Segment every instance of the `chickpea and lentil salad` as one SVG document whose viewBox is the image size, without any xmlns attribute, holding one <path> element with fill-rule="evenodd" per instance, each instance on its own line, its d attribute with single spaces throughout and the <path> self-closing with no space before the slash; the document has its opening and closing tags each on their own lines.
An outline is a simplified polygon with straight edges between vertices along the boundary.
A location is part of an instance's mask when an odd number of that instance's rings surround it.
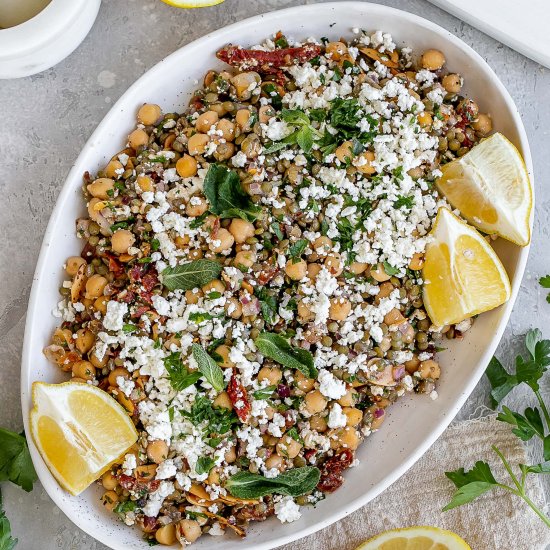
<svg viewBox="0 0 550 550">
<path fill-rule="evenodd" d="M 163 113 L 159 105 L 143 104 L 127 144 L 96 176 L 83 175 L 88 215 L 76 221 L 78 236 L 85 242 L 81 256 L 68 257 L 57 315 L 63 320 L 45 351 L 47 357 L 79 382 L 97 385 L 120 401 L 141 434 L 133 448 L 101 478 L 104 505 L 129 525 L 139 525 L 147 539 L 162 544 L 190 544 L 204 534 L 221 535 L 228 530 L 244 537 L 247 524 L 276 515 L 283 523 L 299 519 L 301 506 L 313 505 L 342 485 L 344 470 L 358 463 L 354 453 L 365 437 L 382 427 L 388 406 L 407 393 L 427 394 L 434 400 L 441 369 L 435 357 L 439 338 L 459 338 L 472 322 L 434 328 L 425 311 L 421 295 L 423 254 L 437 209 L 446 203 L 433 186 L 441 165 L 463 154 L 491 131 L 491 118 L 478 112 L 477 103 L 461 95 L 462 76 L 446 72 L 443 52 L 427 50 L 416 61 L 410 48 L 397 48 L 388 33 L 353 30 L 352 38 L 331 42 L 325 39 L 295 43 L 280 33 L 252 50 L 230 45 L 217 53 L 229 68 L 208 72 L 184 113 Z"/>
</svg>

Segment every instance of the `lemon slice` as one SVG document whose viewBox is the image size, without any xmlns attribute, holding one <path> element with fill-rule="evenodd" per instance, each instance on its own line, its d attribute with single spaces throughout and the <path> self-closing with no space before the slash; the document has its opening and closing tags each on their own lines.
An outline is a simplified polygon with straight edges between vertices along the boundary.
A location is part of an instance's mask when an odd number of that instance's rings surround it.
<svg viewBox="0 0 550 550">
<path fill-rule="evenodd" d="M 190 9 L 193 8 L 210 7 L 221 3 L 225 0 L 161 0 L 165 3 L 173 7 Z"/>
<path fill-rule="evenodd" d="M 31 433 L 34 441 L 48 467 L 61 486 L 73 495 L 79 494 L 96 479 L 100 476 L 136 442 L 138 435 L 133 423 L 122 407 L 107 393 L 91 385 L 75 382 L 69 382 L 61 384 L 50 384 L 34 382 L 32 394 L 34 407 L 30 414 Z"/>
<path fill-rule="evenodd" d="M 523 158 L 515 146 L 499 132 L 481 142 L 465 155 L 441 167 L 443 175 L 437 182 L 438 189 L 443 193 L 451 205 L 459 210 L 464 218 L 477 228 L 487 233 L 494 233 L 521 246 L 528 245 L 530 238 L 530 228 L 529 223 L 532 206 L 532 188 Z"/>
<path fill-rule="evenodd" d="M 446 208 L 442 207 L 438 212 L 434 226 L 430 234 L 432 238 L 426 249 L 423 271 L 423 299 L 426 310 L 433 324 L 439 326 L 454 324 L 472 316 L 495 308 L 508 300 L 511 292 L 509 279 L 503 266 L 495 252 L 482 235 L 469 225 L 462 221 Z"/>
<path fill-rule="evenodd" d="M 385 532 L 361 544 L 356 550 L 471 550 L 470 546 L 460 537 L 454 533 L 450 531 L 432 527 L 419 526 L 401 529 L 397 529 Z"/>
</svg>

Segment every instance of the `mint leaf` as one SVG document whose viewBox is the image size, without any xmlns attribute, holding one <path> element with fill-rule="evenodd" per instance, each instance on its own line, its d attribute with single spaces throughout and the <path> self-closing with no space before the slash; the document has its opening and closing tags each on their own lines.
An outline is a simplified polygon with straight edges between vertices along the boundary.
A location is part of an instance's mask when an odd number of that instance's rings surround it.
<svg viewBox="0 0 550 550">
<path fill-rule="evenodd" d="M 11 537 L 11 528 L 10 523 L 6 516 L 2 506 L 2 496 L 0 491 L 0 550 L 13 550 L 17 544 L 18 540 Z"/>
<path fill-rule="evenodd" d="M 179 352 L 175 352 L 163 359 L 164 364 L 169 376 L 171 386 L 177 391 L 181 391 L 194 384 L 200 379 L 202 373 L 195 371 L 189 371 L 183 364 Z"/>
<path fill-rule="evenodd" d="M 260 216 L 262 209 L 254 204 L 250 196 L 244 190 L 242 186 L 237 172 L 228 169 L 221 165 L 215 164 L 211 164 L 206 175 L 204 182 L 204 192 L 211 206 L 210 211 L 222 218 L 232 218 L 239 217 L 247 221 L 252 222 Z"/>
<path fill-rule="evenodd" d="M 216 391 L 222 391 L 225 387 L 225 383 L 223 373 L 221 368 L 207 352 L 199 344 L 192 344 L 192 354 L 198 366 L 198 370 L 203 374 L 206 379 Z"/>
<path fill-rule="evenodd" d="M 309 117 L 302 110 L 296 109 L 291 110 L 289 109 L 282 109 L 280 116 L 281 119 L 289 124 L 296 125 L 309 125 L 310 121 Z"/>
<path fill-rule="evenodd" d="M 255 291 L 255 295 L 256 295 L 260 302 L 260 308 L 264 319 L 267 323 L 272 324 L 274 323 L 276 318 L 277 312 L 277 301 L 275 296 L 271 295 L 267 289 L 260 287 Z"/>
<path fill-rule="evenodd" d="M 191 290 L 205 285 L 215 279 L 218 278 L 222 270 L 222 265 L 216 261 L 205 259 L 200 259 L 173 267 L 168 267 L 163 270 L 161 274 L 161 279 L 164 286 L 170 290 L 174 290 L 178 289 L 185 290 Z"/>
<path fill-rule="evenodd" d="M 320 477 L 320 471 L 318 468 L 309 466 L 299 468 L 295 468 L 281 474 L 274 478 L 266 478 L 261 475 L 248 472 L 242 471 L 230 477 L 226 482 L 225 487 L 232 496 L 243 499 L 254 499 L 273 494 L 289 495 L 295 497 L 311 492 L 318 484 Z"/>
<path fill-rule="evenodd" d="M 296 142 L 303 151 L 307 154 L 311 152 L 314 141 L 314 137 L 312 129 L 308 126 L 304 126 L 299 131 L 296 136 Z"/>
<path fill-rule="evenodd" d="M 253 397 L 256 399 L 260 400 L 264 400 L 270 398 L 277 387 L 276 385 L 271 385 L 264 388 L 262 388 L 254 392 L 253 393 Z"/>
<path fill-rule="evenodd" d="M 209 473 L 215 464 L 215 462 L 212 458 L 208 457 L 199 457 L 196 463 L 195 468 L 196 473 L 200 475 L 202 474 Z"/>
<path fill-rule="evenodd" d="M 491 401 L 494 409 L 504 398 L 518 383 L 517 377 L 508 373 L 497 358 L 493 356 L 486 370 L 486 374 L 491 384 L 492 389 L 491 394 Z"/>
<path fill-rule="evenodd" d="M 28 492 L 32 490 L 34 481 L 37 481 L 37 476 L 30 455 L 25 437 L 16 433 L 0 428 L 0 481 L 9 481 L 21 487 Z"/>
<path fill-rule="evenodd" d="M 314 365 L 313 356 L 310 352 L 302 348 L 291 346 L 287 340 L 281 336 L 274 333 L 262 332 L 254 341 L 258 350 L 263 355 L 289 368 L 300 370 L 303 374 L 309 378 L 316 378 L 318 372 Z"/>
</svg>

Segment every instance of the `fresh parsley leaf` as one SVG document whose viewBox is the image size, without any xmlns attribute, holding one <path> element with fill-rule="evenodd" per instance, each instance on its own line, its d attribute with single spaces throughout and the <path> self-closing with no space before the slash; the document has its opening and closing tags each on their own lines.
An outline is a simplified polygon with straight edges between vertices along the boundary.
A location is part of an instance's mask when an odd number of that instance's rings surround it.
<svg viewBox="0 0 550 550">
<path fill-rule="evenodd" d="M 384 269 L 387 275 L 394 276 L 398 274 L 399 274 L 399 269 L 394 267 L 386 261 L 383 262 Z"/>
<path fill-rule="evenodd" d="M 174 290 L 178 289 L 185 290 L 191 290 L 205 285 L 215 279 L 220 275 L 223 268 L 221 264 L 213 260 L 204 259 L 200 259 L 173 267 L 168 267 L 163 270 L 161 274 L 161 279 L 164 286 L 170 290 Z"/>
<path fill-rule="evenodd" d="M 209 457 L 200 456 L 196 462 L 195 469 L 196 473 L 200 475 L 202 474 L 209 473 L 215 464 L 215 460 Z"/>
<path fill-rule="evenodd" d="M 260 307 L 263 317 L 266 322 L 270 324 L 274 324 L 276 318 L 277 312 L 277 300 L 275 296 L 271 295 L 267 289 L 259 286 L 255 293 L 260 302 Z"/>
<path fill-rule="evenodd" d="M 138 328 L 136 325 L 128 323 L 127 323 L 123 325 L 122 330 L 125 333 L 130 333 L 135 332 Z"/>
<path fill-rule="evenodd" d="M 116 513 L 124 514 L 128 512 L 134 511 L 137 507 L 137 503 L 136 502 L 131 500 L 126 500 L 128 501 L 124 501 L 120 502 L 115 506 L 114 511 Z"/>
<path fill-rule="evenodd" d="M 158 251 L 160 248 L 160 241 L 157 239 L 155 238 L 150 241 L 151 250 L 154 252 L 154 251 Z"/>
<path fill-rule="evenodd" d="M 289 368 L 300 370 L 303 374 L 309 378 L 316 378 L 318 373 L 314 365 L 313 356 L 309 351 L 302 348 L 291 346 L 287 340 L 279 334 L 262 332 L 254 341 L 257 348 L 261 354 Z"/>
<path fill-rule="evenodd" d="M 202 226 L 205 220 L 209 214 L 207 210 L 206 212 L 205 212 L 201 215 L 195 218 L 190 222 L 189 227 L 192 229 L 197 229 Z"/>
<path fill-rule="evenodd" d="M 199 371 L 190 371 L 184 366 L 179 353 L 178 352 L 174 352 L 167 356 L 163 361 L 169 376 L 170 383 L 176 391 L 181 391 L 194 384 L 199 380 L 202 375 Z"/>
<path fill-rule="evenodd" d="M 462 468 L 451 472 L 445 472 L 445 474 L 453 483 L 457 489 L 450 503 L 443 508 L 443 512 L 468 503 L 491 489 L 498 484 L 491 471 L 489 464 L 479 460 L 470 471 L 466 471 Z"/>
<path fill-rule="evenodd" d="M 550 474 L 550 464 L 538 464 L 529 466 L 522 464 L 518 465 L 523 473 L 527 474 L 531 473 L 540 474 Z"/>
<path fill-rule="evenodd" d="M 539 283 L 543 288 L 550 289 L 550 275 L 545 275 L 547 276 L 542 277 L 539 279 Z M 546 297 L 546 301 L 550 303 L 550 292 Z"/>
<path fill-rule="evenodd" d="M 393 203 L 394 208 L 398 209 L 399 208 L 404 207 L 411 210 L 415 203 L 414 201 L 414 197 L 410 196 L 407 196 L 399 195 L 397 200 Z"/>
<path fill-rule="evenodd" d="M 508 407 L 504 406 L 503 411 L 498 414 L 497 420 L 507 423 L 516 427 L 511 431 L 524 442 L 529 440 L 536 435 L 544 439 L 544 429 L 541 417 L 538 409 L 526 408 L 524 415 L 510 410 Z"/>
<path fill-rule="evenodd" d="M 204 376 L 210 385 L 217 391 L 222 391 L 225 387 L 225 381 L 221 367 L 217 364 L 211 356 L 205 351 L 203 347 L 197 344 L 193 344 L 191 349 L 193 357 L 197 363 L 198 369 Z"/>
<path fill-rule="evenodd" d="M 281 229 L 280 224 L 279 222 L 274 222 L 270 225 L 273 230 L 276 236 L 279 240 L 283 240 L 284 239 L 284 235 Z"/>
<path fill-rule="evenodd" d="M 208 436 L 214 435 L 219 436 L 225 434 L 231 430 L 233 425 L 238 424 L 239 420 L 233 410 L 223 408 L 213 407 L 212 403 L 206 396 L 198 396 L 195 400 L 189 412 L 181 411 L 182 415 L 187 418 L 196 426 L 202 425 L 203 433 Z M 208 440 L 212 442 L 212 436 Z"/>
<path fill-rule="evenodd" d="M 299 239 L 288 248 L 288 253 L 294 264 L 295 263 L 300 260 L 301 256 L 307 247 L 309 243 L 307 239 Z"/>
<path fill-rule="evenodd" d="M 500 362 L 496 357 L 493 357 L 490 362 L 486 370 L 486 374 L 490 382 L 492 388 L 491 395 L 491 400 L 493 408 L 497 406 L 512 389 L 518 384 L 517 377 L 508 373 Z"/>
<path fill-rule="evenodd" d="M 253 392 L 253 397 L 256 399 L 260 400 L 264 400 L 270 398 L 277 387 L 276 385 L 271 385 L 264 388 L 262 388 Z"/>
<path fill-rule="evenodd" d="M 309 112 L 309 116 L 311 120 L 319 122 L 322 122 L 326 120 L 328 112 L 324 109 L 319 108 L 317 109 L 310 109 Z"/>
<path fill-rule="evenodd" d="M 319 481 L 320 477 L 320 470 L 312 465 L 299 468 L 295 468 L 288 471 L 284 472 L 273 478 L 267 478 L 261 475 L 243 471 L 239 472 L 228 479 L 225 485 L 225 487 L 232 496 L 243 499 L 254 499 L 273 494 L 277 494 L 293 496 L 299 496 L 310 492 L 315 488 Z"/>
<path fill-rule="evenodd" d="M 0 550 L 13 550 L 17 544 L 18 540 L 11 537 L 11 528 L 10 523 L 6 516 L 2 506 L 2 496 L 0 491 Z"/>
<path fill-rule="evenodd" d="M 9 481 L 21 487 L 28 492 L 32 490 L 34 481 L 37 481 L 37 476 L 30 455 L 25 437 L 16 433 L 0 428 L 0 481 Z"/>
<path fill-rule="evenodd" d="M 247 221 L 252 222 L 256 220 L 260 215 L 262 210 L 259 206 L 255 205 L 250 196 L 243 189 L 237 172 L 230 170 L 219 164 L 211 164 L 206 175 L 204 182 L 204 192 L 211 206 L 210 207 L 211 212 L 222 218 L 232 218 L 239 217 Z"/>
<path fill-rule="evenodd" d="M 287 435 L 296 441 L 302 444 L 304 443 L 302 438 L 299 434 L 296 428 L 297 427 L 292 427 L 284 434 Z"/>
<path fill-rule="evenodd" d="M 207 312 L 193 312 L 189 314 L 189 320 L 197 324 L 199 324 L 205 321 L 210 320 L 211 320 L 218 317 Z"/>
</svg>

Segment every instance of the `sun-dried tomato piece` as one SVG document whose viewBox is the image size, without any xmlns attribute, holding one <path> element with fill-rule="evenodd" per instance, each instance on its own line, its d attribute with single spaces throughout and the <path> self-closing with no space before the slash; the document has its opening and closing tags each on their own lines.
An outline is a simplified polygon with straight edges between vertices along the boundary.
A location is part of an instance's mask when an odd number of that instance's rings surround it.
<svg viewBox="0 0 550 550">
<path fill-rule="evenodd" d="M 339 488 L 343 483 L 344 479 L 342 475 L 342 471 L 348 468 L 352 463 L 354 459 L 354 453 L 349 449 L 343 449 L 327 460 L 321 467 L 321 477 L 317 487 L 320 490 L 324 492 L 332 492 Z"/>
<path fill-rule="evenodd" d="M 236 369 L 234 369 L 227 388 L 228 395 L 233 405 L 233 407 L 237 415 L 242 422 L 246 422 L 249 416 L 251 409 L 251 405 L 248 398 L 246 390 L 239 380 L 237 378 L 237 374 Z"/>
<path fill-rule="evenodd" d="M 317 486 L 317 488 L 323 492 L 328 493 L 334 492 L 336 490 L 343 484 L 344 479 L 341 473 L 322 473 L 321 478 Z"/>
<path fill-rule="evenodd" d="M 119 483 L 123 488 L 127 490 L 132 491 L 144 490 L 148 492 L 153 492 L 157 490 L 160 484 L 160 480 L 151 480 L 144 482 L 142 481 L 138 481 L 135 477 L 124 474 L 119 474 L 117 477 Z"/>
<path fill-rule="evenodd" d="M 238 46 L 228 45 L 217 52 L 217 57 L 228 64 L 236 67 L 240 70 L 255 70 L 261 73 L 270 74 L 278 74 L 280 67 L 286 67 L 308 61 L 319 55 L 321 51 L 320 47 L 314 44 L 306 44 L 305 46 L 279 49 L 268 51 L 245 49 Z"/>
<path fill-rule="evenodd" d="M 125 274 L 125 270 L 123 264 L 119 262 L 119 260 L 112 254 L 107 252 L 103 254 L 110 261 L 108 266 L 110 271 L 115 274 L 115 278 L 121 277 Z"/>
</svg>

